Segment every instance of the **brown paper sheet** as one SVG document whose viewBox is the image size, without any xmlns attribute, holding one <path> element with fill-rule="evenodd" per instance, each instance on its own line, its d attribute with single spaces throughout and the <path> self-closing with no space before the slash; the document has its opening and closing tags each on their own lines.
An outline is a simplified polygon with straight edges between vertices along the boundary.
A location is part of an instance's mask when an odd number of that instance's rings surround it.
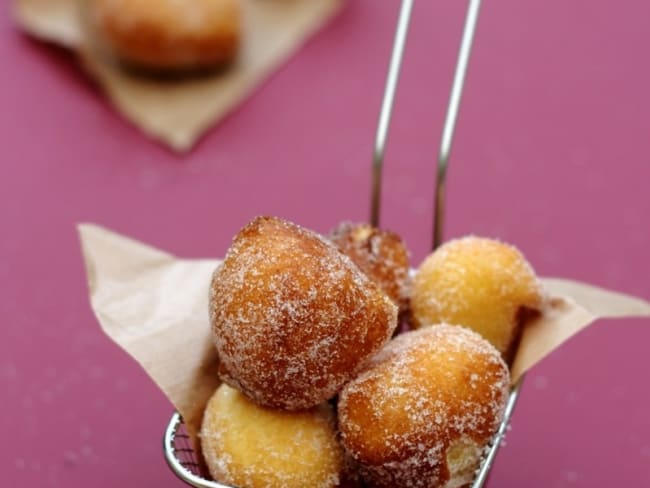
<svg viewBox="0 0 650 488">
<path fill-rule="evenodd" d="M 338 11 L 343 0 L 245 0 L 245 22 L 242 50 L 236 63 L 226 71 L 205 77 L 171 81 L 157 80 L 128 74 L 118 66 L 107 61 L 90 49 L 84 37 L 77 11 L 78 0 L 15 0 L 14 9 L 16 19 L 24 30 L 37 38 L 75 50 L 79 55 L 82 65 L 104 90 L 111 101 L 124 116 L 148 135 L 181 152 L 189 150 L 206 130 L 217 122 L 245 98 L 284 61 L 297 50 L 304 41 Z"/>
<path fill-rule="evenodd" d="M 603 318 L 650 317 L 650 303 L 641 299 L 578 282 L 556 278 L 543 278 L 542 281 L 549 296 L 542 315 L 525 324 L 521 341 L 511 369 L 512 382 L 516 382 L 523 374 L 574 335 L 597 320 Z"/>
<path fill-rule="evenodd" d="M 88 279 L 92 307 L 104 332 L 140 364 L 183 416 L 193 439 L 198 431 L 205 404 L 218 385 L 216 370 L 217 356 L 209 334 L 208 317 L 208 292 L 211 275 L 219 262 L 215 260 L 179 260 L 165 253 L 92 225 L 81 225 L 79 229 Z"/>
<path fill-rule="evenodd" d="M 104 331 L 140 363 L 181 414 L 193 433 L 198 430 L 204 406 L 218 384 L 215 370 L 218 360 L 210 336 L 208 316 L 208 293 L 210 278 L 219 260 L 188 260 L 180 259 L 94 225 L 85 224 L 78 227 L 89 281 L 91 304 Z M 610 317 L 650 317 L 650 302 L 584 284 L 560 279 L 543 279 L 544 284 L 550 296 L 547 307 L 539 317 L 526 324 L 512 370 L 513 382 L 569 338 L 598 319 Z"/>
</svg>

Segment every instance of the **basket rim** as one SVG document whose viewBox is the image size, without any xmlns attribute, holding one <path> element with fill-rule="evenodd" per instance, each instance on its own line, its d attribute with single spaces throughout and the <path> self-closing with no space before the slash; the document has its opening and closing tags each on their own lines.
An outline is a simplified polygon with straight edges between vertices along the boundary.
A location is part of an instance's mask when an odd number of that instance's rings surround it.
<svg viewBox="0 0 650 488">
<path fill-rule="evenodd" d="M 237 488 L 228 485 L 224 485 L 215 481 L 207 480 L 189 471 L 180 461 L 176 455 L 174 445 L 174 441 L 178 429 L 183 421 L 181 416 L 176 410 L 171 417 L 164 434 L 163 441 L 163 448 L 166 462 L 172 471 L 176 476 L 187 484 L 196 488 Z"/>
</svg>

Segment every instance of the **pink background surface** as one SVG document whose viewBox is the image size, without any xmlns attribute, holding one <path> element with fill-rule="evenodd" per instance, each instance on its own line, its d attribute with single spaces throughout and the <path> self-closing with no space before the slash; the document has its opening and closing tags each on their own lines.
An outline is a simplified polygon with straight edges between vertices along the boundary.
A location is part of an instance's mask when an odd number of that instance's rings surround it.
<svg viewBox="0 0 650 488">
<path fill-rule="evenodd" d="M 148 486 L 181 487 L 165 466 L 161 450 L 161 436 L 172 409 L 136 364 L 103 336 L 90 310 L 75 223 L 90 220 L 185 257 L 223 256 L 232 235 L 255 214 L 275 214 L 324 232 L 343 219 L 364 220 L 368 214 L 369 160 L 399 2 L 352 0 L 344 12 L 186 156 L 178 156 L 148 140 L 117 115 L 66 54 L 28 39 L 13 28 L 7 4 L 0 13 L 0 328 L 0 463 L 2 486 L 83 487 Z M 527 2 L 506 0 L 484 2 L 450 169 L 447 238 L 470 233 L 504 238 L 520 247 L 541 275 L 570 277 L 650 299 L 650 194 L 650 64 L 650 3 L 643 1 L 567 1 Z M 650 320 L 620 320 L 598 323 L 551 355 L 529 375 L 505 448 L 501 450 L 491 483 L 499 487 L 575 487 L 650 486 L 650 395 L 647 378 Z M 429 246 L 433 169 L 466 3 L 455 0 L 417 1 L 390 138 L 384 198 L 384 225 L 401 233 L 411 246 L 414 265 L 420 262 Z"/>
</svg>

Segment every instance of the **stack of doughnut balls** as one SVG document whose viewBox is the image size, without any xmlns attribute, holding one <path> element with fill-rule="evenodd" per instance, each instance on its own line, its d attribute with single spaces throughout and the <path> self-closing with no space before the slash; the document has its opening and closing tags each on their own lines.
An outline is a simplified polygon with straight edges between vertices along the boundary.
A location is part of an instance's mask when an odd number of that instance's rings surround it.
<svg viewBox="0 0 650 488">
<path fill-rule="evenodd" d="M 524 313 L 540 309 L 544 295 L 533 270 L 516 248 L 491 239 L 468 237 L 447 242 L 426 258 L 411 278 L 408 250 L 398 235 L 365 225 L 342 224 L 327 237 L 275 217 L 258 217 L 245 226 L 234 238 L 231 247 L 213 275 L 210 290 L 210 320 L 219 359 L 221 385 L 207 404 L 200 435 L 203 453 L 212 477 L 218 482 L 239 488 L 370 487 L 461 487 L 470 484 L 484 452 L 502 420 L 511 382 L 506 360 L 512 352 Z M 409 317 L 409 326 L 400 325 L 399 318 Z"/>
</svg>

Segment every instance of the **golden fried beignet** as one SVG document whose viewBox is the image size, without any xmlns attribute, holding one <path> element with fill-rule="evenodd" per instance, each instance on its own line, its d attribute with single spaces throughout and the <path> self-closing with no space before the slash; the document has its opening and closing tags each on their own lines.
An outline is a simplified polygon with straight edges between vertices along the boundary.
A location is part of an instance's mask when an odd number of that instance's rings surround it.
<svg viewBox="0 0 650 488">
<path fill-rule="evenodd" d="M 240 0 L 83 0 L 83 15 L 91 35 L 102 48 L 130 66 L 157 71 L 181 71 L 211 68 L 231 61 L 237 53 L 240 41 L 241 21 L 241 11 Z"/>
<path fill-rule="evenodd" d="M 205 411 L 201 432 L 202 450 L 211 475 L 219 482 L 244 488 L 297 488 L 312 487 L 329 488 L 339 486 L 344 463 L 343 450 L 336 440 L 335 418 L 332 407 L 326 403 L 303 412 L 290 412 L 266 409 L 253 403 L 237 390 L 222 384 L 210 400 Z"/>
<path fill-rule="evenodd" d="M 294 410 L 312 407 L 334 396 L 362 365 L 388 341 L 397 325 L 397 308 L 378 286 L 369 280 L 350 260 L 322 237 L 297 225 L 272 217 L 258 217 L 243 228 L 235 238 L 222 264 L 215 272 L 211 283 L 210 318 L 220 362 L 220 375 L 223 381 L 240 390 L 259 405 Z"/>
<path fill-rule="evenodd" d="M 507 354 L 517 333 L 519 314 L 525 309 L 538 310 L 542 302 L 542 288 L 533 270 L 520 252 L 513 246 L 494 240 L 472 236 L 450 241 L 444 244 L 426 258 L 417 271 L 413 283 L 411 306 L 415 327 L 443 322 L 466 326 L 476 331 L 493 344 L 503 355 Z"/>
<path fill-rule="evenodd" d="M 343 445 L 350 456 L 359 463 L 362 477 L 370 486 L 391 488 L 410 487 L 459 487 L 471 482 L 483 450 L 496 432 L 503 416 L 510 382 L 508 369 L 497 350 L 488 342 L 469 329 L 448 325 L 435 325 L 399 335 L 376 356 L 360 375 L 345 386 L 341 393 L 338 406 L 339 422 Z"/>
<path fill-rule="evenodd" d="M 367 224 L 354 224 L 345 221 L 330 233 L 330 240 L 360 268 L 363 272 L 380 286 L 383 290 L 403 312 L 407 309 L 410 280 L 409 273 L 409 253 L 403 240 L 395 233 L 379 229 Z"/>
</svg>

